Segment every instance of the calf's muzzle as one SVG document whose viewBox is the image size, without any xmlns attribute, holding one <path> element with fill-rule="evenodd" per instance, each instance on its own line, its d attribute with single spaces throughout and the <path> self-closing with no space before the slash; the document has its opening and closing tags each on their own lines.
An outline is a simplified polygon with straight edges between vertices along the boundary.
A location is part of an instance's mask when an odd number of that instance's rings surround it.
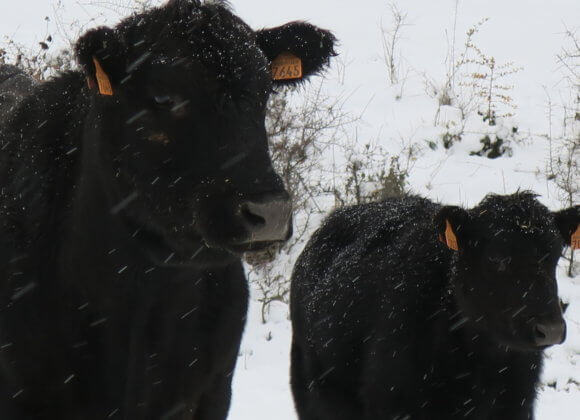
<svg viewBox="0 0 580 420">
<path fill-rule="evenodd" d="M 566 325 L 563 319 L 553 321 L 539 322 L 534 326 L 534 334 L 535 344 L 539 347 L 549 346 L 551 345 L 560 344 L 566 339 Z"/>
</svg>

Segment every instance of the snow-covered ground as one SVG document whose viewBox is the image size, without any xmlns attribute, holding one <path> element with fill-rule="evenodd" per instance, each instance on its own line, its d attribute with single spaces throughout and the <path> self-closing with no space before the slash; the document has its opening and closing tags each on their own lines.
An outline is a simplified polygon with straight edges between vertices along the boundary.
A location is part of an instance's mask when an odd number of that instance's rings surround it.
<svg viewBox="0 0 580 420">
<path fill-rule="evenodd" d="M 578 29 L 580 10 L 579 0 L 486 0 L 398 0 L 398 8 L 406 17 L 397 46 L 401 82 L 391 85 L 388 80 L 381 39 L 381 26 L 387 31 L 392 27 L 392 12 L 388 0 L 367 0 L 360 2 L 341 0 L 292 1 L 232 0 L 232 5 L 240 16 L 255 28 L 278 25 L 291 20 L 304 19 L 334 31 L 340 42 L 339 51 L 324 86 L 325 94 L 347 98 L 345 109 L 354 114 L 363 114 L 357 125 L 358 138 L 364 141 L 376 140 L 393 155 L 414 144 L 423 150 L 412 160 L 409 182 L 412 191 L 451 204 L 474 205 L 488 192 L 509 193 L 519 189 L 531 189 L 540 194 L 540 200 L 554 210 L 562 207 L 557 188 L 542 175 L 548 162 L 549 144 L 543 136 L 551 132 L 555 139 L 562 131 L 563 106 L 571 104 L 573 92 L 564 78 L 564 70 L 555 57 L 566 43 L 564 31 Z M 443 85 L 452 62 L 457 61 L 464 48 L 466 30 L 484 18 L 490 18 L 474 36 L 474 42 L 488 56 L 493 56 L 498 63 L 514 62 L 513 68 L 523 68 L 505 79 L 505 83 L 514 87 L 508 92 L 517 108 L 507 127 L 517 126 L 522 143 L 513 145 L 513 156 L 493 160 L 468 155 L 481 137 L 476 131 L 482 128 L 471 117 L 463 141 L 451 150 L 444 150 L 438 139 L 445 124 L 457 122 L 457 109 L 450 106 L 438 107 L 438 97 L 427 93 Z M 229 418 L 233 420 L 295 419 L 288 380 L 291 329 L 286 305 L 273 303 L 266 324 L 261 324 L 259 304 L 253 298 L 234 380 L 233 402 Z M 72 21 L 89 26 L 104 22 L 114 22 L 130 0 L 91 1 L 87 0 L 27 0 L 3 5 L 0 14 L 0 35 L 8 35 L 25 45 L 36 45 L 50 32 L 58 45 L 65 45 L 63 35 L 74 36 L 79 25 L 71 27 Z M 558 272 L 560 293 L 564 301 L 570 303 L 566 315 L 569 334 L 565 344 L 549 350 L 537 407 L 537 420 L 574 420 L 579 418 L 580 404 L 580 277 L 568 279 L 562 266 Z M 437 150 L 428 149 L 427 141 L 439 142 Z M 568 133 L 580 128 L 567 126 Z M 580 172 L 571 174 L 578 180 Z"/>
</svg>

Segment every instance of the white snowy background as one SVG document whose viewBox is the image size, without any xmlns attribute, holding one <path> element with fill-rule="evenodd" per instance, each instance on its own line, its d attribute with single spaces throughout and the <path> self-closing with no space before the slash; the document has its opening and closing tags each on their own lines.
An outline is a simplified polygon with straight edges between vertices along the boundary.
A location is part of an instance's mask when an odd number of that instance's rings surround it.
<svg viewBox="0 0 580 420">
<path fill-rule="evenodd" d="M 531 189 L 540 194 L 540 200 L 554 210 L 562 207 L 556 188 L 544 175 L 549 155 L 547 134 L 562 131 L 562 105 L 572 103 L 573 92 L 556 57 L 566 43 L 565 30 L 578 30 L 580 22 L 580 0 L 402 0 L 395 2 L 406 17 L 398 45 L 404 82 L 393 86 L 388 81 L 381 40 L 381 27 L 389 30 L 393 14 L 387 0 L 348 1 L 344 0 L 231 0 L 235 11 L 254 28 L 274 26 L 293 20 L 304 20 L 332 30 L 340 41 L 339 56 L 328 73 L 323 90 L 328 96 L 346 98 L 345 110 L 362 117 L 352 129 L 360 139 L 375 140 L 392 155 L 411 145 L 424 146 L 413 163 L 409 180 L 412 191 L 449 204 L 474 205 L 488 192 L 510 193 L 518 189 Z M 473 136 L 450 150 L 429 150 L 426 140 L 436 140 L 442 128 L 433 126 L 438 108 L 437 99 L 427 93 L 429 83 L 442 86 L 450 65 L 449 56 L 455 43 L 456 59 L 463 47 L 466 30 L 484 18 L 489 18 L 475 37 L 476 45 L 499 63 L 512 62 L 523 69 L 509 78 L 512 99 L 517 108 L 511 123 L 517 126 L 524 143 L 513 145 L 513 156 L 492 160 L 468 155 L 478 138 Z M 288 378 L 291 329 L 287 307 L 281 303 L 272 304 L 266 325 L 261 323 L 260 308 L 254 296 L 234 378 L 233 400 L 229 420 L 295 419 Z M 51 33 L 54 45 L 67 46 L 67 38 L 76 37 L 79 29 L 117 21 L 133 2 L 129 0 L 0 0 L 0 49 L 7 36 L 33 49 Z M 573 279 L 567 277 L 562 264 L 558 273 L 561 298 L 570 304 L 566 314 L 569 335 L 565 344 L 549 350 L 537 407 L 537 420 L 577 420 L 580 414 L 580 275 Z M 438 121 L 453 120 L 456 111 L 451 107 L 441 107 Z M 577 131 L 580 127 L 566 127 Z"/>
</svg>

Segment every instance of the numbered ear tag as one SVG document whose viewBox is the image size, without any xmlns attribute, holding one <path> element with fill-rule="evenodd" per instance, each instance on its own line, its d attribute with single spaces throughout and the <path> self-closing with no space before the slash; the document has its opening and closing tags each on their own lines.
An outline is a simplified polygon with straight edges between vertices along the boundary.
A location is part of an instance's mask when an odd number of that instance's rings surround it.
<svg viewBox="0 0 580 420">
<path fill-rule="evenodd" d="M 578 249 L 580 249 L 580 226 L 579 224 L 575 232 L 572 234 L 571 239 L 571 248 L 575 250 Z"/>
<path fill-rule="evenodd" d="M 302 62 L 300 58 L 290 53 L 286 52 L 281 54 L 273 60 L 271 65 L 272 75 L 273 80 L 281 80 L 298 79 L 302 78 L 303 73 L 302 66 Z"/>
<path fill-rule="evenodd" d="M 445 241 L 446 245 L 451 249 L 457 251 L 459 250 L 456 236 L 452 229 L 451 225 L 448 220 L 446 220 Z"/>
<path fill-rule="evenodd" d="M 100 94 L 109 96 L 113 96 L 113 91 L 112 86 L 110 80 L 108 76 L 101 66 L 98 60 L 93 56 L 93 60 L 96 70 L 96 74 L 95 74 Z"/>
</svg>

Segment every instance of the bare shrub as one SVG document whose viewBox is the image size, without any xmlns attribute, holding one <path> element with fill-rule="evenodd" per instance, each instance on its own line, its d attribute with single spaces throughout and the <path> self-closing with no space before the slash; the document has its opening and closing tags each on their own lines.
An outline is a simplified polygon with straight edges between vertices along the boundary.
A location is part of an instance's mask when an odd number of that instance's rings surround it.
<svg viewBox="0 0 580 420">
<path fill-rule="evenodd" d="M 392 21 L 387 28 L 381 23 L 381 38 L 383 50 L 383 57 L 387 70 L 388 79 L 391 85 L 402 84 L 408 72 L 404 67 L 402 55 L 400 49 L 400 43 L 403 27 L 408 26 L 407 19 L 407 14 L 402 11 L 396 3 L 390 2 L 389 7 Z M 399 97 L 399 99 L 402 95 L 402 86 Z"/>
<path fill-rule="evenodd" d="M 435 125 L 440 125 L 444 130 L 441 135 L 441 143 L 447 149 L 463 139 L 467 132 L 467 125 L 474 126 L 469 132 L 480 135 L 479 141 L 481 148 L 472 152 L 471 155 L 493 158 L 512 153 L 511 143 L 520 141 L 518 129 L 509 119 L 514 116 L 516 105 L 510 95 L 513 88 L 508 82 L 510 76 L 522 70 L 512 62 L 498 63 L 494 56 L 484 53 L 475 41 L 475 36 L 489 19 L 483 19 L 467 30 L 462 52 L 455 61 L 455 33 L 453 39 L 451 57 L 452 63 L 448 68 L 445 81 L 440 85 L 426 77 L 427 93 L 438 100 L 438 106 L 435 117 Z M 456 109 L 455 117 L 450 120 L 441 120 L 442 106 Z"/>
<path fill-rule="evenodd" d="M 482 19 L 470 28 L 467 32 L 462 51 L 457 59 L 455 55 L 455 26 L 454 28 L 453 39 L 447 71 L 443 83 L 439 83 L 425 76 L 427 94 L 432 97 L 437 99 L 438 105 L 435 117 L 435 124 L 439 124 L 439 117 L 442 106 L 452 106 L 460 110 L 462 120 L 467 120 L 471 114 L 477 111 L 478 103 L 476 96 L 473 94 L 472 89 L 466 89 L 469 85 L 461 82 L 468 73 L 467 67 L 469 62 L 470 46 L 475 44 L 473 42 L 473 37 L 477 34 L 488 19 Z"/>
<path fill-rule="evenodd" d="M 580 44 L 576 30 L 565 29 L 565 43 L 557 57 L 563 76 L 563 81 L 570 95 L 561 106 L 556 108 L 548 94 L 548 114 L 549 132 L 544 136 L 549 142 L 549 157 L 545 171 L 548 179 L 556 186 L 558 198 L 564 207 L 570 207 L 580 202 L 580 70 Z M 574 259 L 574 251 L 570 249 L 569 254 L 564 256 L 568 261 L 567 275 L 572 277 L 580 272 L 580 268 L 576 266 Z M 560 119 L 559 129 L 554 129 L 553 120 L 556 116 Z"/>
<path fill-rule="evenodd" d="M 399 197 L 408 193 L 408 178 L 411 160 L 415 156 L 409 157 L 403 152 L 399 155 L 390 155 L 381 147 L 374 143 L 367 143 L 361 146 L 356 141 L 344 148 L 346 162 L 345 167 L 346 171 L 340 174 L 340 181 L 324 189 L 333 195 L 336 208 L 354 204 L 361 204 L 380 200 L 391 197 Z"/>
<path fill-rule="evenodd" d="M 60 71 L 70 70 L 73 66 L 72 57 L 69 50 L 66 49 L 53 54 L 53 35 L 48 32 L 49 17 L 45 17 L 45 21 L 47 25 L 43 40 L 34 46 L 28 47 L 6 36 L 3 39 L 0 49 L 0 64 L 11 64 L 17 66 L 38 81 L 43 81 Z"/>
</svg>

